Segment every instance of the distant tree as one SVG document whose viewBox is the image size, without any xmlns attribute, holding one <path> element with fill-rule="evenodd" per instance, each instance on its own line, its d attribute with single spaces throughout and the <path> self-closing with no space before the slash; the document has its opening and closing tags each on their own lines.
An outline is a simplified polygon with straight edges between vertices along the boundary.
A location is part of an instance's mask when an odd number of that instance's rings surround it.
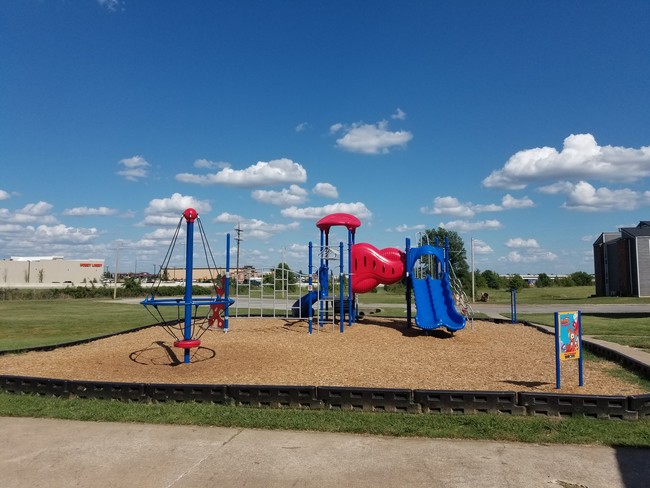
<svg viewBox="0 0 650 488">
<path fill-rule="evenodd" d="M 540 273 L 536 282 L 535 281 L 535 286 L 539 288 L 543 288 L 552 286 L 552 281 L 549 276 L 545 273 Z"/>
<path fill-rule="evenodd" d="M 264 283 L 271 284 L 275 283 L 276 289 L 281 289 L 287 287 L 285 286 L 297 283 L 298 279 L 298 275 L 294 272 L 293 272 L 288 264 L 282 262 L 275 267 L 273 272 L 265 275 L 263 279 Z M 283 282 L 286 280 L 286 283 Z"/>
<path fill-rule="evenodd" d="M 491 270 L 484 270 L 481 274 L 487 286 L 492 289 L 500 289 L 502 282 L 501 277 L 495 272 Z"/>
<path fill-rule="evenodd" d="M 593 279 L 591 275 L 585 272 L 579 271 L 571 274 L 569 276 L 573 282 L 577 286 L 591 286 L 593 283 Z"/>
<path fill-rule="evenodd" d="M 514 289 L 519 290 L 523 288 L 527 287 L 527 282 L 523 279 L 521 275 L 517 274 L 514 274 L 509 278 L 507 282 L 509 290 L 510 289 Z"/>
<path fill-rule="evenodd" d="M 143 292 L 143 288 L 142 288 L 140 280 L 134 277 L 126 276 L 124 280 L 122 288 L 126 293 L 127 295 L 131 296 L 139 294 Z"/>
<path fill-rule="evenodd" d="M 488 287 L 487 282 L 481 272 L 477 269 L 474 273 L 474 280 L 475 288 L 484 288 Z"/>
<path fill-rule="evenodd" d="M 467 254 L 463 240 L 457 232 L 440 227 L 436 229 L 427 229 L 419 245 L 427 244 L 435 245 L 437 238 L 438 246 L 444 247 L 445 243 L 445 239 L 448 239 L 449 247 L 449 260 L 450 264 L 453 269 L 456 276 L 461 282 L 464 289 L 471 290 L 471 276 L 466 254 Z"/>
<path fill-rule="evenodd" d="M 555 285 L 561 287 L 570 287 L 575 286 L 575 283 L 572 278 L 570 274 L 569 276 L 565 277 L 555 277 L 554 282 Z"/>
</svg>

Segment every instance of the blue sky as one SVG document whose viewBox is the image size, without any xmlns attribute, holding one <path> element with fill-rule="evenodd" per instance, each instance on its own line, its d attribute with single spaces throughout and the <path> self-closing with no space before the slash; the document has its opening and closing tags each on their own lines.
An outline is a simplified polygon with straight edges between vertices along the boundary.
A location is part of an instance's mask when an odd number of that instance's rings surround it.
<svg viewBox="0 0 650 488">
<path fill-rule="evenodd" d="M 191 206 L 198 211 L 218 264 L 224 263 L 225 233 L 242 226 L 240 264 L 262 267 L 285 261 L 294 269 L 307 270 L 307 243 L 320 240 L 315 222 L 327 213 L 350 212 L 362 220 L 356 239 L 380 247 L 404 247 L 405 236 L 414 238 L 419 229 L 443 227 L 459 232 L 468 250 L 473 238 L 475 267 L 505 273 L 548 273 L 593 272 L 592 243 L 600 233 L 650 219 L 650 1 L 411 1 L 296 1 L 0 0 L 0 257 L 62 255 L 69 259 L 104 258 L 112 271 L 119 243 L 119 271 L 153 271 L 161 262 L 183 210 Z M 333 243 L 344 236 L 334 228 Z"/>
</svg>

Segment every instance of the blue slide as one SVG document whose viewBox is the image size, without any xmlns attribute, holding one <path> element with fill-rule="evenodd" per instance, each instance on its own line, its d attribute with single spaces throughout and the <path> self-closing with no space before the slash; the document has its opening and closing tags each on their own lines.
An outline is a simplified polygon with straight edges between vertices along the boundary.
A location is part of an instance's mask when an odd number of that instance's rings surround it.
<svg viewBox="0 0 650 488">
<path fill-rule="evenodd" d="M 416 325 L 423 329 L 428 330 L 444 327 L 450 331 L 454 331 L 465 328 L 466 318 L 456 311 L 448 274 L 444 274 L 441 279 L 433 279 L 430 275 L 423 279 L 412 278 L 413 289 L 416 306 Z"/>
<path fill-rule="evenodd" d="M 292 316 L 295 317 L 308 318 L 310 315 L 310 309 L 313 305 L 319 299 L 317 291 L 310 291 L 295 302 L 292 306 Z"/>
</svg>

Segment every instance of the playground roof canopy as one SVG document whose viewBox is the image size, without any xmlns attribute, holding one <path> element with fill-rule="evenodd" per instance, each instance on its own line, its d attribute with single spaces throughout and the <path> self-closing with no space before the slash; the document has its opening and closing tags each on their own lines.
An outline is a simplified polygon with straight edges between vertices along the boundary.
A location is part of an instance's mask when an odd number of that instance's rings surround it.
<svg viewBox="0 0 650 488">
<path fill-rule="evenodd" d="M 333 226 L 345 226 L 348 230 L 353 231 L 362 224 L 357 217 L 350 214 L 344 213 L 334 213 L 321 218 L 316 224 L 320 230 L 329 233 L 329 229 Z"/>
</svg>

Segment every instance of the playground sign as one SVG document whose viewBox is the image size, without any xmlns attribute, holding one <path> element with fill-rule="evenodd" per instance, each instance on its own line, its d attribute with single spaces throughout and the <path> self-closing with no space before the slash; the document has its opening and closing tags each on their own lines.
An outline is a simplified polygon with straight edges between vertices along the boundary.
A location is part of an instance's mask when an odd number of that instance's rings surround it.
<svg viewBox="0 0 650 488">
<path fill-rule="evenodd" d="M 579 380 L 579 386 L 583 386 L 582 341 L 581 311 L 571 311 L 569 312 L 555 312 L 555 340 L 556 362 L 556 388 L 560 389 L 560 379 L 561 361 L 572 360 L 578 360 Z"/>
</svg>

